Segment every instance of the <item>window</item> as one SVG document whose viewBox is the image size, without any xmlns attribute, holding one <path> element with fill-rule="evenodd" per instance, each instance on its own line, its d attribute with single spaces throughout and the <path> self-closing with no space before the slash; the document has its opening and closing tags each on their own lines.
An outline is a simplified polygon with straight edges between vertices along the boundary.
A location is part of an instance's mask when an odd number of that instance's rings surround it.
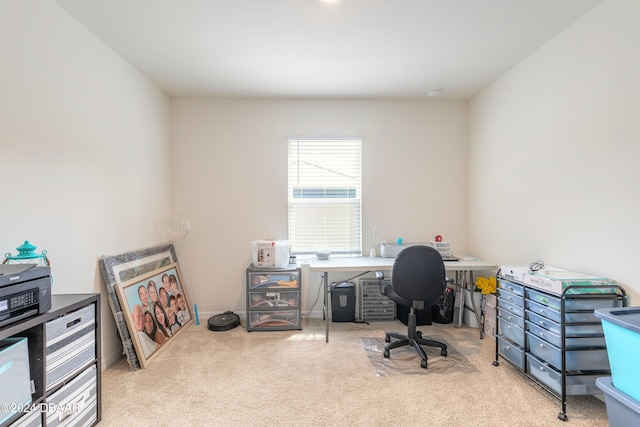
<svg viewBox="0 0 640 427">
<path fill-rule="evenodd" d="M 362 193 L 361 186 L 362 178 L 362 138 L 288 138 L 288 173 L 289 237 L 292 254 L 312 254 L 318 249 L 327 249 L 336 254 L 348 254 L 361 255 L 362 229 L 361 217 Z"/>
</svg>

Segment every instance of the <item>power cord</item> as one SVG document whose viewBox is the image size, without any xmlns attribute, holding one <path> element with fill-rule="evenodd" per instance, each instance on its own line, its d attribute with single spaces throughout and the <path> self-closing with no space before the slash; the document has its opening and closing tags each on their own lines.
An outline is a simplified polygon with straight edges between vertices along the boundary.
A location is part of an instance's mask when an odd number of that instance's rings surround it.
<svg viewBox="0 0 640 427">
<path fill-rule="evenodd" d="M 536 261 L 529 264 L 529 271 L 532 272 L 540 271 L 540 270 L 544 269 L 544 265 L 545 266 L 543 261 L 539 260 L 540 261 Z"/>
<path fill-rule="evenodd" d="M 306 316 L 310 316 L 313 311 L 313 309 L 316 305 L 318 303 L 321 291 L 324 289 L 324 278 L 325 277 L 321 276 L 320 285 L 318 289 L 318 292 L 315 300 L 311 307 L 305 315 L 303 312 L 303 316 L 308 317 Z"/>
</svg>

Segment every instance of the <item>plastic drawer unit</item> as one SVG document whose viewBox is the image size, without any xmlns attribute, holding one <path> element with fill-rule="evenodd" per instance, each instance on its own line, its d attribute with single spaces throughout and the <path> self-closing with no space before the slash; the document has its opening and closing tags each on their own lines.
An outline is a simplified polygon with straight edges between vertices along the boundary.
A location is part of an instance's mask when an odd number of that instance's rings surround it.
<svg viewBox="0 0 640 427">
<path fill-rule="evenodd" d="M 497 316 L 496 321 L 498 334 L 497 337 L 497 350 L 504 358 L 512 363 L 520 369 L 524 369 L 525 365 L 525 353 L 524 316 L 525 310 L 524 287 L 509 281 L 498 281 L 499 294 L 496 300 L 497 308 L 496 312 Z"/>
<path fill-rule="evenodd" d="M 508 362 L 542 387 L 561 402 L 562 410 L 557 417 L 562 420 L 567 420 L 566 409 L 568 395 L 599 395 L 603 393 L 595 384 L 597 378 L 610 374 L 609 360 L 602 325 L 594 314 L 595 309 L 626 306 L 626 292 L 613 282 L 601 279 L 592 281 L 583 280 L 576 284 L 572 282 L 562 283 L 562 291 L 556 292 L 538 286 L 560 287 L 559 283 L 546 281 L 539 277 L 530 278 L 535 273 L 523 273 L 522 284 L 517 280 L 518 274 L 508 278 L 498 272 L 498 283 L 496 319 L 498 326 L 494 366 L 499 366 L 500 358 Z"/>
<path fill-rule="evenodd" d="M 516 345 L 512 342 L 502 336 L 498 335 L 497 338 L 497 343 L 501 356 L 502 356 L 521 369 L 524 369 L 524 351 L 522 347 Z"/>
<path fill-rule="evenodd" d="M 498 296 L 497 301 L 498 306 L 503 310 L 508 311 L 517 316 L 524 319 L 524 307 L 521 305 L 514 304 Z"/>
<path fill-rule="evenodd" d="M 360 304 L 360 320 L 365 321 L 391 321 L 396 319 L 396 304 L 385 295 L 381 293 L 381 286 L 378 280 L 372 279 L 360 279 L 360 296 L 359 300 Z M 389 283 L 389 279 L 385 279 L 384 284 Z"/>
<path fill-rule="evenodd" d="M 525 345 L 525 337 L 523 328 L 514 323 L 500 317 L 498 317 L 498 323 L 499 331 L 501 331 L 502 336 L 507 338 L 517 344 L 523 348 Z"/>
<path fill-rule="evenodd" d="M 247 331 L 292 330 L 301 330 L 301 296 L 300 269 L 296 268 L 281 269 L 259 268 L 249 267 L 246 272 L 247 278 L 246 294 L 247 298 L 247 316 L 246 327 Z"/>
<path fill-rule="evenodd" d="M 559 371 L 555 369 L 532 354 L 528 353 L 526 357 L 527 363 L 527 371 L 559 395 L 562 391 L 562 377 Z M 566 391 L 567 395 L 582 395 L 599 394 L 599 390 L 596 388 L 595 381 L 599 374 L 592 375 L 566 376 Z"/>
<path fill-rule="evenodd" d="M 562 337 L 559 335 L 560 331 L 560 324 L 553 323 L 556 333 L 549 329 L 527 320 L 526 323 L 526 328 L 531 334 L 548 342 L 557 347 L 562 347 Z M 601 331 L 594 330 L 596 331 L 591 333 L 597 335 L 595 336 L 588 336 L 590 335 L 567 337 L 565 339 L 565 345 L 566 349 L 579 348 L 598 347 L 602 348 L 605 347 L 605 338 L 602 336 L 597 336 Z M 542 324 L 549 324 L 542 321 Z"/>
<path fill-rule="evenodd" d="M 595 348 L 587 347 L 580 349 L 573 349 L 565 348 L 564 354 L 567 371 L 608 371 L 609 365 L 606 348 Z M 562 363 L 563 353 L 562 349 L 534 335 L 527 331 L 528 351 L 534 354 L 557 369 L 562 369 Z"/>
<path fill-rule="evenodd" d="M 523 330 L 525 326 L 525 321 L 523 317 L 516 315 L 509 311 L 505 310 L 502 307 L 498 307 L 496 311 L 499 318 L 505 319 L 509 321 L 509 323 L 517 326 Z"/>
</svg>

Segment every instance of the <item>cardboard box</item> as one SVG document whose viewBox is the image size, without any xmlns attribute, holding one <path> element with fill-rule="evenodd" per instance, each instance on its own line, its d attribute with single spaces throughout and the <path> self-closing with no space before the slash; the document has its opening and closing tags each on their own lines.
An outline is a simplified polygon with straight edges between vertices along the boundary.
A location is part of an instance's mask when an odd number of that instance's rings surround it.
<svg viewBox="0 0 640 427">
<path fill-rule="evenodd" d="M 557 269 L 552 267 L 545 267 L 545 269 L 536 272 L 530 273 L 524 275 L 524 284 L 531 287 L 552 293 L 559 296 L 567 286 L 609 286 L 616 283 L 607 278 L 599 277 L 571 271 Z"/>
<path fill-rule="evenodd" d="M 496 323 L 496 311 L 495 307 L 493 308 L 486 306 L 483 315 L 484 333 L 488 336 L 495 338 L 497 330 Z"/>
<path fill-rule="evenodd" d="M 492 308 L 495 312 L 496 304 L 496 295 L 494 294 L 485 294 L 484 297 L 484 307 L 482 308 Z"/>
</svg>

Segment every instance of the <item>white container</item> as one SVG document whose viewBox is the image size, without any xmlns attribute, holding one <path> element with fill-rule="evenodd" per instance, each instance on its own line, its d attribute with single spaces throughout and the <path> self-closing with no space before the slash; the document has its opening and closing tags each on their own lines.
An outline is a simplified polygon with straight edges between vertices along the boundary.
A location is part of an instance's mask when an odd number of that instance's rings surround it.
<svg viewBox="0 0 640 427">
<path fill-rule="evenodd" d="M 270 268 L 287 268 L 289 260 L 290 242 L 287 240 L 258 240 L 252 242 L 253 267 Z"/>
<path fill-rule="evenodd" d="M 524 282 L 524 275 L 529 272 L 529 266 L 512 266 L 500 265 L 500 274 L 505 277 L 521 282 Z"/>
<path fill-rule="evenodd" d="M 478 323 L 477 321 L 475 312 L 471 309 L 465 306 L 464 310 L 463 321 L 465 325 L 474 328 L 478 328 Z"/>
<path fill-rule="evenodd" d="M 434 248 L 443 256 L 451 256 L 451 246 L 450 242 L 444 242 L 446 241 L 439 242 L 433 241 L 429 241 L 429 246 L 433 247 Z"/>
</svg>

